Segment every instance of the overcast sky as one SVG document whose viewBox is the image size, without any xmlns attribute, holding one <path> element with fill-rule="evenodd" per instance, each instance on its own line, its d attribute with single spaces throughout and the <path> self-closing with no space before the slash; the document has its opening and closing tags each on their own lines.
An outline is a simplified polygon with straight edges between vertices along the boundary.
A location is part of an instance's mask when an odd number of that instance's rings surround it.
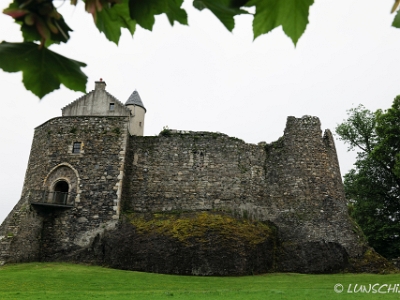
<svg viewBox="0 0 400 300">
<path fill-rule="evenodd" d="M 390 107 L 395 96 L 400 94 L 399 52 L 400 48 L 400 30 L 390 26 L 394 16 L 389 13 L 394 0 L 368 0 L 360 1 L 330 0 L 318 1 L 310 8 L 310 23 L 296 48 L 280 28 L 253 41 L 250 15 L 236 17 L 236 29 L 231 33 L 208 11 L 200 12 L 191 8 L 191 1 L 186 0 L 185 5 L 189 15 L 189 26 L 176 25 L 171 28 L 165 16 L 158 17 L 152 33 L 138 27 L 133 39 L 126 30 L 118 47 L 98 32 L 92 21 L 92 17 L 80 7 L 74 8 L 66 1 L 59 10 L 74 31 L 68 44 L 50 47 L 55 51 L 89 65 L 83 69 L 88 76 L 87 92 L 94 90 L 94 81 L 102 78 L 107 84 L 107 91 L 124 103 L 136 88 L 146 106 L 145 135 L 156 135 L 166 126 L 172 129 L 219 132 L 240 138 L 249 143 L 271 142 L 283 135 L 287 116 L 313 115 L 320 118 L 323 130 L 329 128 L 334 132 L 335 127 L 346 118 L 346 110 L 361 103 L 371 110 Z M 2 105 L 0 122 L 0 223 L 19 200 L 35 127 L 53 117 L 60 116 L 61 108 L 83 95 L 63 88 L 48 95 L 41 101 L 23 87 L 21 73 L 6 73 L 0 70 L 0 86 Z M 0 15 L 0 41 L 17 42 L 22 40 L 19 29 L 9 16 Z M 355 154 L 346 151 L 347 147 L 336 140 L 342 176 L 353 166 Z M 8 1 L 1 1 L 2 10 Z"/>
</svg>

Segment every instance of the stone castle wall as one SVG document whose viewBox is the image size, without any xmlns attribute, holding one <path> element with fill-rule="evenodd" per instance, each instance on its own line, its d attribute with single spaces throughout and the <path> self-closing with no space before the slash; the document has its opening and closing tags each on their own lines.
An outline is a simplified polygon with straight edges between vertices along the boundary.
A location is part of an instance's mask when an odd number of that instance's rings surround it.
<svg viewBox="0 0 400 300">
<path fill-rule="evenodd" d="M 171 211 L 181 210 L 186 211 L 197 210 L 226 209 L 238 208 L 243 201 L 252 203 L 256 202 L 262 192 L 265 175 L 262 163 L 265 159 L 265 152 L 261 146 L 247 144 L 240 140 L 221 134 L 203 132 L 181 133 L 166 136 L 152 137 L 131 137 L 129 149 L 126 174 L 129 179 L 124 202 L 124 209 L 142 212 Z"/>
<path fill-rule="evenodd" d="M 166 136 L 152 137 L 133 137 L 130 141 L 127 162 L 124 202 L 124 210 L 141 212 L 216 210 L 228 211 L 240 216 L 265 221 L 271 221 L 278 226 L 283 241 L 296 242 L 296 245 L 312 242 L 331 242 L 343 245 L 351 256 L 359 256 L 363 249 L 353 245 L 357 238 L 353 223 L 349 219 L 334 142 L 330 131 L 321 132 L 319 118 L 306 116 L 300 119 L 289 117 L 284 136 L 274 143 L 255 145 L 221 134 L 201 132 L 190 132 L 186 133 L 165 131 Z"/>
</svg>

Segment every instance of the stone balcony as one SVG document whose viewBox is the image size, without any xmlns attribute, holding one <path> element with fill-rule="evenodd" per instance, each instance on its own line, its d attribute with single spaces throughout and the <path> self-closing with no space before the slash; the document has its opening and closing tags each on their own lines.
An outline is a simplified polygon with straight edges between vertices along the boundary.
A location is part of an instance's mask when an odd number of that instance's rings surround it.
<svg viewBox="0 0 400 300">
<path fill-rule="evenodd" d="M 30 204 L 36 206 L 56 207 L 65 208 L 70 208 L 74 207 L 75 203 L 76 193 L 61 192 L 57 191 L 52 192 L 41 190 L 37 190 L 35 191 L 30 191 L 28 195 Z"/>
</svg>

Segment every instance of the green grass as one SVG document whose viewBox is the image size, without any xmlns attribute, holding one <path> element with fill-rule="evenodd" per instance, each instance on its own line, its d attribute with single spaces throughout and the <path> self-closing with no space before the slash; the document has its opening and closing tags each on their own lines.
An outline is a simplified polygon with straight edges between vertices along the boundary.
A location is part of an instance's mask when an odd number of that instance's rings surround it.
<svg viewBox="0 0 400 300">
<path fill-rule="evenodd" d="M 382 275 L 362 274 L 305 275 L 301 274 L 270 274 L 254 276 L 236 277 L 199 277 L 155 274 L 118 270 L 89 266 L 58 263 L 30 263 L 24 264 L 7 265 L 0 268 L 0 299 L 66 299 L 70 300 L 87 299 L 211 299 L 316 299 L 399 299 L 400 293 L 375 294 L 369 293 L 347 293 L 348 286 L 358 284 L 400 284 L 400 274 Z M 344 287 L 344 291 L 340 293 L 335 293 L 333 287 L 340 282 Z"/>
</svg>

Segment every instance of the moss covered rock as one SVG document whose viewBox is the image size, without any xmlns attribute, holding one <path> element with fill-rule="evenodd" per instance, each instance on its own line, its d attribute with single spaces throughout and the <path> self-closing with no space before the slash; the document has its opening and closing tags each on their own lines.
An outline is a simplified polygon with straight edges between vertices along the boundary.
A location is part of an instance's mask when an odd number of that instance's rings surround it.
<svg viewBox="0 0 400 300">
<path fill-rule="evenodd" d="M 395 272 L 399 271 L 393 264 L 379 254 L 372 248 L 367 248 L 362 257 L 354 259 L 354 258 L 349 260 L 349 266 L 347 269 L 348 272 L 361 273 L 359 272 L 368 273 L 378 273 L 383 274 Z"/>
<path fill-rule="evenodd" d="M 104 263 L 114 268 L 173 274 L 214 275 L 240 275 L 271 272 L 274 267 L 274 260 L 278 242 L 275 228 L 270 224 L 236 219 L 227 215 L 202 212 L 201 213 L 173 214 L 135 214 L 127 215 L 126 221 L 121 223 L 120 228 L 107 234 L 103 240 Z"/>
</svg>

